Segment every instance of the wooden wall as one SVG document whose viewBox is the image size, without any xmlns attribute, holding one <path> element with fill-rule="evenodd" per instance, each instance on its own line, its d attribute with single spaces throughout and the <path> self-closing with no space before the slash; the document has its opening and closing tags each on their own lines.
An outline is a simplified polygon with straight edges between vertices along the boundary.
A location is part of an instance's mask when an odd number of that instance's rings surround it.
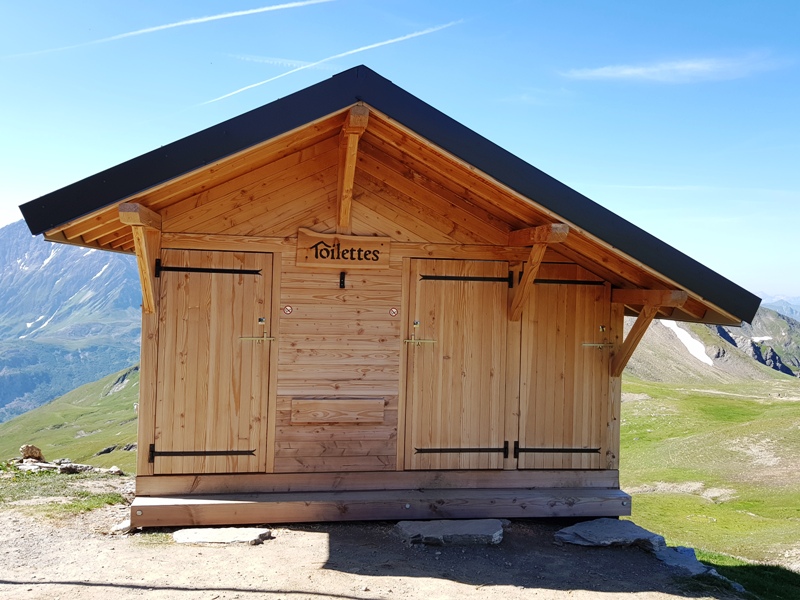
<svg viewBox="0 0 800 600">
<path fill-rule="evenodd" d="M 149 200 L 162 217 L 165 248 L 261 251 L 273 257 L 274 273 L 263 300 L 270 303 L 270 332 L 277 340 L 246 359 L 269 380 L 268 402 L 259 406 L 257 437 L 265 430 L 265 443 L 257 450 L 257 463 L 243 468 L 274 473 L 377 471 L 412 469 L 615 469 L 618 449 L 618 382 L 608 379 L 610 346 L 583 346 L 621 341 L 612 324 L 609 286 L 583 268 L 574 252 L 549 249 L 537 277 L 551 282 L 535 284 L 520 322 L 506 321 L 507 303 L 519 289 L 465 288 L 443 302 L 425 296 L 439 284 L 416 285 L 425 262 L 444 272 L 461 273 L 455 257 L 475 259 L 467 270 L 503 277 L 510 268 L 517 276 L 528 249 L 506 247 L 510 231 L 542 222 L 543 217 L 528 203 L 510 202 L 479 174 L 449 162 L 430 147 L 383 118 L 372 118 L 358 145 L 351 216 L 353 234 L 386 236 L 393 245 L 391 265 L 384 269 L 346 269 L 344 289 L 339 287 L 340 269 L 296 267 L 292 240 L 301 226 L 325 233 L 336 230 L 340 131 L 344 115 L 330 117 L 227 166 L 226 176 L 191 179 L 189 187 L 166 188 Z M 149 320 L 142 364 L 154 364 L 158 344 L 158 383 L 143 375 L 150 391 L 143 407 L 159 405 L 178 383 L 164 375 L 186 358 L 171 359 L 175 335 L 163 335 L 179 309 L 163 305 L 158 334 Z M 492 455 L 414 455 L 415 447 L 445 447 L 463 442 L 469 446 L 500 445 L 505 441 L 536 452 L 522 452 L 518 460 Z M 413 321 L 429 322 L 431 332 L 460 328 L 462 346 L 410 349 L 402 340 L 413 334 Z M 433 432 L 415 407 L 415 396 L 441 382 L 453 392 L 437 411 L 441 431 Z M 224 471 L 231 460 L 183 460 L 182 466 L 158 470 L 139 461 L 140 474 L 206 471 L 205 463 Z M 157 427 L 147 423 L 141 427 L 143 447 L 174 425 L 163 419 Z M 477 365 L 488 365 L 487 375 L 474 386 L 468 381 Z M 488 432 L 468 429 L 467 422 L 487 422 Z M 448 410 L 465 414 L 459 423 L 448 423 Z M 492 332 L 481 331 L 490 304 Z M 429 299 L 428 315 L 411 314 Z M 179 419 L 185 419 L 186 406 L 175 406 Z M 445 365 L 453 371 L 437 378 Z"/>
</svg>

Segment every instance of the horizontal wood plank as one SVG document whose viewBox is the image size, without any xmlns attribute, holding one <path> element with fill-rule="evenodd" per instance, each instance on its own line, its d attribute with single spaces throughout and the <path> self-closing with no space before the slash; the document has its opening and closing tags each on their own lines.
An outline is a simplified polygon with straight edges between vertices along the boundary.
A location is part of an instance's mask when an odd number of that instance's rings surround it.
<svg viewBox="0 0 800 600">
<path fill-rule="evenodd" d="M 135 527 L 206 525 L 364 520 L 484 518 L 575 517 L 612 517 L 629 515 L 631 511 L 631 496 L 619 490 L 556 488 L 535 490 L 413 490 L 369 492 L 325 492 L 311 495 L 307 493 L 263 494 L 245 494 L 180 498 L 174 497 L 137 497 L 131 507 L 131 525 Z"/>
<path fill-rule="evenodd" d="M 545 471 L 402 471 L 383 476 L 366 473 L 272 474 L 138 476 L 136 480 L 136 496 L 170 496 L 192 494 L 213 494 L 269 492 L 291 492 L 336 491 L 426 489 L 493 488 L 497 489 L 522 488 L 530 489 L 549 488 L 619 488 L 619 470 L 549 470 Z M 336 434 L 306 441 L 313 443 L 328 439 L 334 441 Z M 323 435 L 330 428 L 320 428 Z"/>
</svg>

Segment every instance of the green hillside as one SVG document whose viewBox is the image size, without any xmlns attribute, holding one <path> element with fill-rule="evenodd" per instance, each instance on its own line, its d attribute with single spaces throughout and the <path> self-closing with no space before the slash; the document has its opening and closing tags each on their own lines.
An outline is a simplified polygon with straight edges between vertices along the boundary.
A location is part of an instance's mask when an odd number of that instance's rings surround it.
<svg viewBox="0 0 800 600">
<path fill-rule="evenodd" d="M 32 444 L 41 448 L 46 459 L 69 458 L 74 462 L 103 467 L 117 466 L 127 473 L 134 473 L 136 452 L 120 450 L 124 445 L 136 442 L 137 422 L 134 404 L 138 402 L 139 380 L 138 367 L 133 367 L 88 384 L 84 385 L 47 404 L 28 412 L 0 425 L 0 461 L 9 459 L 19 455 L 19 447 L 23 444 Z M 118 450 L 95 457 L 99 450 L 116 444 Z"/>
<path fill-rule="evenodd" d="M 621 486 L 633 495 L 633 520 L 641 526 L 664 534 L 670 544 L 683 545 L 764 562 L 800 567 L 800 470 L 796 468 L 800 447 L 800 382 L 790 378 L 713 386 L 660 384 L 629 378 L 623 382 L 621 473 Z"/>
</svg>

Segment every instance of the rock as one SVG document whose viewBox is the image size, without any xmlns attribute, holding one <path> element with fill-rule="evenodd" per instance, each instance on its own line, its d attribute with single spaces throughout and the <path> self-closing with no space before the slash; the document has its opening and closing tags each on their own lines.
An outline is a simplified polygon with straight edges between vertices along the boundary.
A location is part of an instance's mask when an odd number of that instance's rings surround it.
<svg viewBox="0 0 800 600">
<path fill-rule="evenodd" d="M 666 547 L 664 538 L 647 530 L 642 528 L 630 521 L 607 518 L 602 518 L 580 523 L 556 532 L 555 537 L 557 542 L 588 546 L 637 546 L 651 552 L 656 552 L 660 549 Z"/>
<path fill-rule="evenodd" d="M 34 445 L 26 444 L 21 446 L 19 450 L 20 454 L 23 459 L 33 459 L 42 462 L 46 462 L 41 450 Z"/>
<path fill-rule="evenodd" d="M 698 561 L 694 549 L 686 547 L 667 547 L 664 538 L 636 525 L 630 521 L 602 518 L 581 523 L 558 531 L 555 535 L 557 543 L 568 543 L 587 546 L 637 546 L 651 552 L 661 561 L 669 566 L 683 571 L 692 576 L 707 574 L 725 581 L 738 592 L 746 591 L 741 585 L 722 576 L 714 569 Z"/>
<path fill-rule="evenodd" d="M 108 469 L 105 471 L 109 474 L 116 475 L 120 475 L 120 476 L 124 475 L 123 471 L 118 467 L 117 466 L 113 466 Z"/>
<path fill-rule="evenodd" d="M 655 556 L 667 565 L 685 571 L 691 576 L 707 574 L 713 569 L 699 562 L 696 558 L 694 550 L 690 548 L 681 547 L 677 548 L 665 547 L 655 551 Z"/>
<path fill-rule="evenodd" d="M 136 451 L 138 446 L 137 443 L 131 443 L 126 445 L 121 449 L 124 451 Z"/>
<path fill-rule="evenodd" d="M 503 525 L 499 519 L 477 519 L 475 520 L 447 520 L 425 521 L 400 521 L 395 527 L 395 531 L 405 542 L 433 545 L 492 545 L 499 544 L 503 538 Z"/>
<path fill-rule="evenodd" d="M 19 470 L 23 471 L 32 472 L 37 472 L 45 470 L 51 470 L 56 471 L 59 467 L 56 465 L 51 463 L 43 462 L 36 461 L 32 459 L 25 459 L 22 464 L 18 465 Z"/>
<path fill-rule="evenodd" d="M 110 533 L 113 535 L 125 535 L 137 528 L 131 526 L 130 519 L 125 519 L 111 528 Z"/>
<path fill-rule="evenodd" d="M 90 465 L 79 464 L 77 463 L 66 462 L 58 465 L 59 473 L 64 474 L 74 474 L 92 471 L 95 468 Z"/>
<path fill-rule="evenodd" d="M 117 447 L 116 445 L 112 445 L 101 450 L 96 453 L 95 456 L 98 456 L 110 453 L 114 451 Z"/>
<path fill-rule="evenodd" d="M 201 544 L 217 544 L 246 543 L 252 545 L 258 545 L 271 538 L 271 530 L 266 528 L 246 527 L 215 528 L 210 527 L 206 528 L 193 528 L 176 530 L 173 534 L 173 539 L 178 543 Z"/>
</svg>

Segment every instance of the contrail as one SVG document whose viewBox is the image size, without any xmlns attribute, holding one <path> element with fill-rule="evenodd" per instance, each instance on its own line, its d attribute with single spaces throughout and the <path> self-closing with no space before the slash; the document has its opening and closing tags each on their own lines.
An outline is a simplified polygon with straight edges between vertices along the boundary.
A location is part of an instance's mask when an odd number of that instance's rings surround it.
<svg viewBox="0 0 800 600">
<path fill-rule="evenodd" d="M 315 4 L 330 2 L 335 0 L 304 0 L 293 2 L 215 15 L 190 19 L 168 24 L 146 28 L 117 35 L 74 45 L 28 53 L 13 55 L 18 57 L 23 56 L 29 56 L 61 51 L 119 40 L 127 38 L 184 26 L 199 24 L 220 20 L 286 9 L 297 8 Z"/>
<path fill-rule="evenodd" d="M 389 40 L 368 45 L 352 50 L 324 58 L 318 61 L 305 64 L 273 77 L 260 82 L 249 85 L 208 101 L 201 103 L 201 105 L 207 105 L 222 100 L 240 93 L 260 86 L 305 69 L 311 68 L 330 61 L 365 51 L 414 38 L 436 32 L 449 27 L 463 22 L 463 19 L 445 24 L 395 38 Z"/>
</svg>

